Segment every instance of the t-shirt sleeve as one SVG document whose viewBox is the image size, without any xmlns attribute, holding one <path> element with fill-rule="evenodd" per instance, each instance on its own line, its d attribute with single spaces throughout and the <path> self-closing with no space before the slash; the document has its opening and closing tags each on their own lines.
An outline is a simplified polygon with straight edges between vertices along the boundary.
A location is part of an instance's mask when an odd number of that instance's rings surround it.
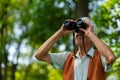
<svg viewBox="0 0 120 80">
<path fill-rule="evenodd" d="M 50 56 L 52 60 L 52 63 L 55 69 L 62 69 L 67 56 L 69 55 L 69 52 L 64 52 L 60 53 L 51 53 Z"/>
<path fill-rule="evenodd" d="M 106 63 L 105 57 L 101 55 L 101 59 L 104 69 L 105 72 L 109 72 L 111 70 L 112 64 L 108 65 Z"/>
</svg>

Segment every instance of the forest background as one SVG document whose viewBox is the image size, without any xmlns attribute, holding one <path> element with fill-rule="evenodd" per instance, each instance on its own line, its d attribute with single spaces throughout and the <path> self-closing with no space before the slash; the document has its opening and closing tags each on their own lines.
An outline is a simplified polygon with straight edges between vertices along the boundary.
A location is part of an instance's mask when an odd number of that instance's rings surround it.
<svg viewBox="0 0 120 80">
<path fill-rule="evenodd" d="M 95 22 L 98 28 L 98 35 L 101 39 L 103 41 L 109 46 L 110 46 L 117 58 L 115 62 L 112 67 L 112 69 L 107 75 L 107 80 L 120 80 L 120 75 L 119 77 L 120 71 L 120 19 L 120 0 L 0 0 L 0 80 L 62 80 L 62 71 L 60 70 L 55 70 L 52 66 L 51 64 L 48 64 L 44 62 L 35 60 L 33 57 L 35 51 L 39 48 L 42 43 L 58 30 L 63 22 L 67 19 L 77 19 L 83 16 L 87 16 Z M 60 39 L 53 47 L 50 51 L 51 52 L 72 51 L 73 49 L 72 44 L 72 39 L 71 35 L 65 37 Z"/>
</svg>

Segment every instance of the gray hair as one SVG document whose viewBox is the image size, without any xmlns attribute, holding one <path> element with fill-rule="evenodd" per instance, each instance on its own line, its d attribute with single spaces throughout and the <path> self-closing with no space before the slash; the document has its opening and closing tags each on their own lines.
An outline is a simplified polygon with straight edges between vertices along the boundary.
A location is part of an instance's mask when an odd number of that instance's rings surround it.
<svg viewBox="0 0 120 80">
<path fill-rule="evenodd" d="M 80 19 L 85 20 L 86 20 L 93 25 L 94 29 L 94 32 L 97 36 L 98 33 L 96 24 L 91 20 L 87 17 L 83 17 Z"/>
</svg>

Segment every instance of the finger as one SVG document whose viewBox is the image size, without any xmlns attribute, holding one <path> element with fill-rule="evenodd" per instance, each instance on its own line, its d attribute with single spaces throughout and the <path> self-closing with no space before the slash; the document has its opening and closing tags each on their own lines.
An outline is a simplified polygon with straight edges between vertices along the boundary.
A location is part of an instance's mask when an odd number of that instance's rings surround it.
<svg viewBox="0 0 120 80">
<path fill-rule="evenodd" d="M 84 32 L 86 31 L 86 30 L 82 28 L 78 29 Z"/>
<path fill-rule="evenodd" d="M 71 19 L 67 19 L 67 21 L 76 22 L 75 20 Z"/>
<path fill-rule="evenodd" d="M 75 30 L 69 30 L 64 32 L 66 33 L 64 34 L 69 34 L 73 32 L 75 32 Z"/>
</svg>

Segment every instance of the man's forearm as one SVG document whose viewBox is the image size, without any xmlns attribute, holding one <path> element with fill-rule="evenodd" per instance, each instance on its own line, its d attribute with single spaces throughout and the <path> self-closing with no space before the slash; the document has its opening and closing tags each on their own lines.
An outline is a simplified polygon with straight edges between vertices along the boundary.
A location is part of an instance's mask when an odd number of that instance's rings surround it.
<svg viewBox="0 0 120 80">
<path fill-rule="evenodd" d="M 96 47 L 101 54 L 105 57 L 108 64 L 112 63 L 113 61 L 114 63 L 115 57 L 112 50 L 103 42 L 93 33 L 91 33 L 93 32 L 89 33 L 88 37 L 89 37 Z"/>
<path fill-rule="evenodd" d="M 45 56 L 47 53 L 48 55 L 48 52 L 53 45 L 59 38 L 63 36 L 61 32 L 59 31 L 58 31 L 53 35 L 52 35 L 48 40 L 44 42 L 40 48 L 36 51 L 35 56 L 38 58 Z"/>
</svg>

